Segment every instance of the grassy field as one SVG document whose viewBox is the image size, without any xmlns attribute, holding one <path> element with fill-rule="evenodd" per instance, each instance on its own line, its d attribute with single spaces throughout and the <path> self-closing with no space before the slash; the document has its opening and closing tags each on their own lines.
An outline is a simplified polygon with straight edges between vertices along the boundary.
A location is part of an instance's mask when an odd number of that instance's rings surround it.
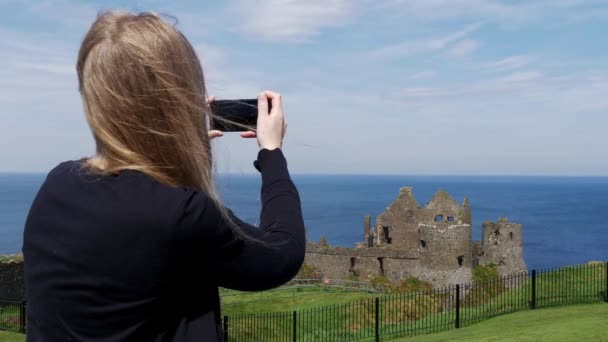
<svg viewBox="0 0 608 342">
<path fill-rule="evenodd" d="M 287 288 L 282 288 L 261 292 L 243 292 L 227 290 L 222 289 L 221 293 L 222 305 L 222 314 L 230 316 L 244 313 L 248 314 L 299 310 L 351 302 L 362 299 L 377 297 L 378 293 L 362 291 L 351 291 L 339 288 L 326 287 L 321 285 L 315 286 L 299 286 Z"/>
<path fill-rule="evenodd" d="M 23 334 L 8 332 L 0 331 L 0 342 L 24 342 L 25 340 L 25 335 Z"/>
<path fill-rule="evenodd" d="M 15 254 L 13 255 L 0 255 L 0 262 L 22 262 L 23 260 L 23 255 L 21 254 Z"/>
<path fill-rule="evenodd" d="M 412 342 L 483 341 L 596 341 L 608 341 L 608 304 L 600 303 L 598 304 L 575 305 L 565 307 L 530 310 L 506 315 L 488 320 L 465 328 L 427 335 L 396 340 L 403 342 Z"/>
<path fill-rule="evenodd" d="M 473 342 L 490 341 L 498 342 L 503 341 L 599 341 L 597 342 L 608 341 L 608 336 L 605 332 L 608 328 L 608 304 L 602 303 L 598 304 L 576 305 L 564 307 L 533 310 L 510 314 L 488 320 L 465 328 L 427 335 L 397 339 L 392 341 L 409 342 L 428 342 L 469 341 Z M 26 340 L 23 334 L 0 332 L 0 342 L 22 342 Z"/>
<path fill-rule="evenodd" d="M 281 298 L 256 302 L 253 312 L 250 302 L 230 310 L 228 305 L 223 307 L 224 313 L 230 316 L 230 334 L 238 340 L 247 341 L 281 340 L 290 336 L 293 328 L 292 310 L 297 309 L 297 336 L 301 340 L 346 339 L 365 338 L 372 337 L 376 320 L 374 299 L 379 296 L 379 325 L 381 333 L 384 338 L 402 336 L 406 334 L 420 335 L 453 329 L 456 315 L 454 307 L 454 288 L 449 292 L 433 291 L 414 294 L 391 295 L 365 294 L 353 294 L 354 297 L 363 296 L 361 300 L 351 301 L 334 296 L 326 299 L 320 297 L 317 302 L 302 307 L 298 305 L 296 296 L 293 303 L 285 305 Z M 497 316 L 523 310 L 528 310 L 531 304 L 531 280 L 527 275 L 523 274 L 511 278 L 475 284 L 470 287 L 465 287 L 461 296 L 460 319 L 462 328 Z M 536 308 L 575 304 L 599 302 L 604 300 L 606 288 L 606 270 L 605 263 L 589 267 L 586 265 L 566 267 L 538 274 L 536 278 Z M 317 306 L 323 304 L 324 300 L 331 301 L 333 305 Z M 275 312 L 271 314 L 259 314 L 265 312 Z"/>
</svg>

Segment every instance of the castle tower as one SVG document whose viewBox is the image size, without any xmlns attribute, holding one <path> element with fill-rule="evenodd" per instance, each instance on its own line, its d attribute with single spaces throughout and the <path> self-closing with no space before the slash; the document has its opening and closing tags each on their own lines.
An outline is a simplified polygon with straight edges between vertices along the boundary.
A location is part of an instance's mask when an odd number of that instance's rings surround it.
<svg viewBox="0 0 608 342">
<path fill-rule="evenodd" d="M 467 224 L 472 225 L 472 217 L 471 210 L 468 197 L 465 197 L 459 211 L 457 221 L 460 222 Z"/>
<path fill-rule="evenodd" d="M 420 206 L 415 198 L 411 187 L 405 187 L 400 189 L 399 196 L 393 201 L 389 207 L 377 217 L 375 228 L 372 230 L 375 235 L 373 245 L 376 246 L 400 249 L 413 249 L 417 248 L 417 225 L 419 221 Z"/>
<path fill-rule="evenodd" d="M 489 222 L 484 222 L 482 226 L 482 239 L 481 250 L 479 258 L 479 264 L 484 265 L 492 263 L 498 266 L 498 271 L 503 275 L 507 275 L 527 271 L 523 256 L 523 242 L 522 225 L 516 223 L 508 222 L 507 218 L 500 218 L 497 223 Z"/>
<path fill-rule="evenodd" d="M 373 236 L 371 232 L 371 216 L 367 214 L 364 218 L 364 245 L 367 247 L 373 247 Z"/>
<path fill-rule="evenodd" d="M 462 207 L 444 190 L 439 190 L 424 208 L 424 220 L 418 224 L 419 247 L 421 266 L 428 271 L 431 282 L 449 284 L 468 282 L 471 278 L 472 256 L 472 228 L 469 222 L 464 222 L 467 210 L 464 204 L 468 204 L 466 200 Z M 467 221 L 470 221 L 470 212 Z"/>
</svg>

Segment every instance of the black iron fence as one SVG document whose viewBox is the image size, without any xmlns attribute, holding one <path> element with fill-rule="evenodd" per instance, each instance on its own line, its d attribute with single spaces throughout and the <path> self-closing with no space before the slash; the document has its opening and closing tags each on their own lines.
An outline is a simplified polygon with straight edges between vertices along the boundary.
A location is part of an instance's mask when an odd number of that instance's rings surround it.
<svg viewBox="0 0 608 342">
<path fill-rule="evenodd" d="M 404 336 L 410 336 L 442 331 L 465 326 L 496 316 L 522 310 L 563 305 L 608 301 L 608 263 L 593 264 L 538 270 L 511 275 L 497 279 L 450 286 L 414 293 L 385 295 L 375 298 L 311 309 L 263 314 L 241 314 L 223 318 L 224 339 L 231 342 L 242 341 L 377 341 Z"/>
<path fill-rule="evenodd" d="M 15 331 L 25 333 L 25 302 L 5 300 L 0 300 L 0 330 L 4 330 Z"/>
<path fill-rule="evenodd" d="M 608 301 L 608 262 L 551 269 L 534 270 L 491 280 L 462 284 L 413 293 L 385 295 L 343 304 L 286 312 L 259 314 L 244 314 L 222 317 L 224 340 L 232 342 L 243 341 L 374 341 L 437 332 L 469 325 L 499 315 L 522 310 L 564 305 Z M 25 332 L 25 302 L 7 301 L 0 300 L 0 330 Z"/>
</svg>

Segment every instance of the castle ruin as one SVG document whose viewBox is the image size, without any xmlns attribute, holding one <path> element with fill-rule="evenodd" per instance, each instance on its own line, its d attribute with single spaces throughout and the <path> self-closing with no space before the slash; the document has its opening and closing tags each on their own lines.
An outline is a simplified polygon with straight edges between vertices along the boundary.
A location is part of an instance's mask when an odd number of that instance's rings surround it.
<svg viewBox="0 0 608 342">
<path fill-rule="evenodd" d="M 364 241 L 356 244 L 354 248 L 330 246 L 323 237 L 319 243 L 308 242 L 305 263 L 314 267 L 327 278 L 344 279 L 355 277 L 363 281 L 379 276 L 384 276 L 393 282 L 412 277 L 428 282 L 435 286 L 470 282 L 472 278 L 472 269 L 478 265 L 495 264 L 502 275 L 527 271 L 523 258 L 522 237 L 522 225 L 510 222 L 505 218 L 500 218 L 497 223 L 485 222 L 482 226 L 482 241 L 472 242 L 472 217 L 468 197 L 459 205 L 445 190 L 439 190 L 424 207 L 420 206 L 414 196 L 412 187 L 400 188 L 400 194 L 387 209 L 378 216 L 373 226 L 369 215 L 364 218 L 363 231 Z"/>
</svg>

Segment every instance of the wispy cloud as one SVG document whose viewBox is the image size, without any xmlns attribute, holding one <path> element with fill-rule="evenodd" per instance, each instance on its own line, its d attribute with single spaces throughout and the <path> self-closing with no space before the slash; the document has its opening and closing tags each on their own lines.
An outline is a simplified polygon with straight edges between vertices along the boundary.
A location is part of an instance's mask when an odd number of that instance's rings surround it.
<svg viewBox="0 0 608 342">
<path fill-rule="evenodd" d="M 428 37 L 386 46 L 373 50 L 368 53 L 369 56 L 379 58 L 387 58 L 402 57 L 442 50 L 461 39 L 471 34 L 482 26 L 482 22 L 478 22 L 465 26 L 463 29 L 439 36 Z M 476 46 L 473 47 L 474 43 L 471 41 L 464 43 L 464 47 L 460 50 L 473 50 Z"/>
<path fill-rule="evenodd" d="M 456 43 L 446 51 L 446 54 L 457 57 L 461 57 L 469 55 L 480 45 L 477 41 L 470 39 L 464 39 Z"/>
<path fill-rule="evenodd" d="M 282 0 L 259 0 L 254 3 L 244 0 L 237 0 L 232 2 L 230 6 L 232 11 L 238 18 L 237 29 L 251 39 L 274 41 L 294 41 L 298 42 L 305 41 L 319 34 L 322 29 L 343 25 L 355 14 L 353 1 L 345 0 L 310 0 L 304 1 Z"/>
<path fill-rule="evenodd" d="M 56 74 L 65 74 L 74 75 L 76 72 L 74 64 L 62 64 L 42 63 L 20 62 L 16 62 L 15 65 L 16 67 L 26 69 L 43 71 Z"/>
<path fill-rule="evenodd" d="M 493 72 L 500 72 L 512 70 L 521 68 L 527 66 L 535 60 L 532 56 L 524 55 L 515 55 L 494 62 L 482 63 L 479 67 L 482 71 Z"/>
<path fill-rule="evenodd" d="M 513 22 L 520 22 L 529 18 L 530 14 L 528 7 L 521 4 L 494 0 L 389 0 L 381 4 L 393 11 L 406 15 L 412 19 L 424 21 L 433 21 L 444 20 L 452 18 L 488 19 Z"/>
<path fill-rule="evenodd" d="M 411 75 L 407 77 L 407 80 L 413 81 L 414 80 L 426 79 L 434 77 L 436 74 L 436 72 L 432 70 L 423 70 L 425 71 L 418 72 Z"/>
</svg>

